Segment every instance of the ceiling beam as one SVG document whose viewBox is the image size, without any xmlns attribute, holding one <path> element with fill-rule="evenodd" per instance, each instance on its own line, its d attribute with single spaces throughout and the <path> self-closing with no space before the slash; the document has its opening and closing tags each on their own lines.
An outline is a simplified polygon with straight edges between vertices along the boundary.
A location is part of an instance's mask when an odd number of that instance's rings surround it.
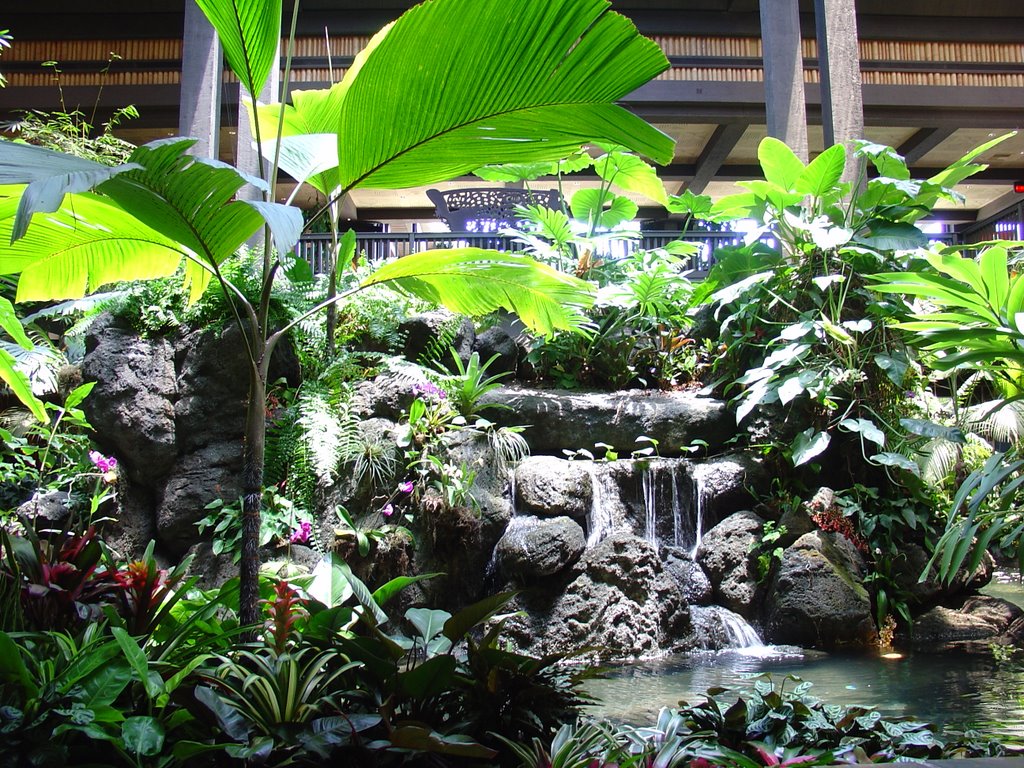
<svg viewBox="0 0 1024 768">
<path fill-rule="evenodd" d="M 921 128 L 895 149 L 905 160 L 908 165 L 915 164 L 944 141 L 955 133 L 955 127 L 946 126 L 942 127 Z"/>
<path fill-rule="evenodd" d="M 976 220 L 980 222 L 998 215 L 1007 209 L 1019 203 L 1024 202 L 1024 194 L 1015 193 L 1011 190 L 987 204 L 978 210 Z"/>
<path fill-rule="evenodd" d="M 701 194 L 709 182 L 714 179 L 727 158 L 746 131 L 748 124 L 744 123 L 728 123 L 718 125 L 702 150 L 697 160 L 693 179 L 681 186 L 680 193 L 686 188 L 694 194 Z"/>
</svg>

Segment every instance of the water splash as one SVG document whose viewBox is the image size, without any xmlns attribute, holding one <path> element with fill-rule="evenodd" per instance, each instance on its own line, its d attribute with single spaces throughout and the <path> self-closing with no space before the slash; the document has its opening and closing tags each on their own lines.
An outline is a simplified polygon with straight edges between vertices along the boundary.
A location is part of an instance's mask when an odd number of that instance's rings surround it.
<svg viewBox="0 0 1024 768">
<path fill-rule="evenodd" d="M 761 649 L 765 648 L 762 640 L 754 628 L 741 616 L 721 606 L 690 606 L 691 623 L 700 647 L 706 650 L 739 649 Z"/>
</svg>

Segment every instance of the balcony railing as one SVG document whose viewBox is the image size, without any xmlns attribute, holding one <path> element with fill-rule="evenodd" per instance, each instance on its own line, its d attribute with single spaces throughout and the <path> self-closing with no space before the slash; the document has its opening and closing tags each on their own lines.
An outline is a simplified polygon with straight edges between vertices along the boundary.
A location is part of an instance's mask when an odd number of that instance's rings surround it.
<svg viewBox="0 0 1024 768">
<path fill-rule="evenodd" d="M 357 247 L 371 263 L 433 249 L 472 247 L 504 251 L 522 248 L 512 237 L 491 233 L 467 232 L 413 233 L 356 233 Z M 606 243 L 599 243 L 596 255 L 605 259 L 623 258 L 638 250 L 650 250 L 664 247 L 671 242 L 680 240 L 699 244 L 699 251 L 688 257 L 683 257 L 688 263 L 686 268 L 697 276 L 705 274 L 715 262 L 715 253 L 720 247 L 742 245 L 745 234 L 730 232 L 689 232 L 653 231 L 643 233 L 640 238 L 633 240 L 617 240 Z M 298 254 L 307 260 L 316 274 L 324 272 L 329 261 L 331 239 L 329 234 L 311 234 L 302 236 L 298 246 Z"/>
<path fill-rule="evenodd" d="M 433 249 L 474 247 L 502 251 L 514 250 L 521 247 L 514 238 L 493 233 L 465 232 L 413 233 L 356 233 L 357 249 L 372 263 Z M 718 248 L 743 245 L 745 234 L 736 232 L 701 232 L 646 231 L 635 240 L 620 239 L 599 244 L 595 255 L 603 259 L 621 259 L 638 250 L 651 250 L 664 247 L 675 241 L 691 242 L 701 246 L 695 253 L 683 259 L 689 278 L 702 278 L 715 262 Z M 316 274 L 324 273 L 329 260 L 331 239 L 329 234 L 310 234 L 302 236 L 298 245 L 298 254 L 307 260 Z M 931 240 L 951 244 L 959 240 L 954 233 L 928 235 Z"/>
</svg>

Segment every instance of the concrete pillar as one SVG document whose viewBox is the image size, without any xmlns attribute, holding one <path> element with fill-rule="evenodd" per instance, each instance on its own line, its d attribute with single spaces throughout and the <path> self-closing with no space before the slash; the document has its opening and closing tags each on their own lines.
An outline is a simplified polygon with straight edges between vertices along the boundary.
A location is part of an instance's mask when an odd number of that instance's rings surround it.
<svg viewBox="0 0 1024 768">
<path fill-rule="evenodd" d="M 256 176 L 261 176 L 259 156 L 254 145 L 255 138 L 250 128 L 250 120 L 246 107 L 242 105 L 242 98 L 248 95 L 243 87 L 239 84 L 239 110 L 236 140 L 236 167 L 243 172 Z M 265 103 L 274 103 L 280 100 L 280 48 L 279 46 L 266 84 L 258 97 L 258 101 Z M 250 184 L 240 190 L 238 197 L 242 199 L 260 199 L 261 195 Z M 271 162 L 264 160 L 264 174 L 269 174 Z"/>
<path fill-rule="evenodd" d="M 846 144 L 849 150 L 851 140 L 864 138 L 864 116 L 857 26 L 854 0 L 815 0 L 816 32 L 819 64 L 824 142 L 826 148 L 836 143 Z M 853 163 L 848 162 L 844 180 L 853 182 L 857 174 Z"/>
<path fill-rule="evenodd" d="M 808 157 L 808 146 L 803 64 L 798 4 L 797 0 L 759 0 L 763 56 L 767 123 L 768 135 L 783 141 L 806 163 Z"/>
<path fill-rule="evenodd" d="M 178 131 L 180 135 L 194 137 L 199 140 L 192 150 L 192 154 L 203 157 L 218 158 L 222 76 L 221 50 L 215 31 L 194 0 L 187 0 L 185 7 L 185 17 L 183 37 Z"/>
</svg>

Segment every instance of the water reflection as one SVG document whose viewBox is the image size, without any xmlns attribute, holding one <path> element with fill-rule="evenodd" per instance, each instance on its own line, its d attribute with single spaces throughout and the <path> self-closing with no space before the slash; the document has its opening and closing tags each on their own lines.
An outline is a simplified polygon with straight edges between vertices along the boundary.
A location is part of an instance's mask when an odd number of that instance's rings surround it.
<svg viewBox="0 0 1024 768">
<path fill-rule="evenodd" d="M 616 667 L 607 679 L 591 681 L 586 688 L 603 702 L 592 709 L 592 714 L 634 724 L 651 724 L 662 706 L 676 706 L 682 699 L 694 703 L 702 701 L 704 691 L 714 686 L 751 688 L 750 676 L 769 671 L 777 685 L 790 673 L 814 684 L 810 693 L 828 703 L 871 706 L 890 716 L 911 716 L 941 725 L 963 728 L 975 727 L 986 732 L 1024 736 L 1024 672 L 1012 664 L 1000 664 L 987 655 L 949 654 L 910 654 L 897 659 L 885 659 L 875 655 L 832 655 L 792 648 L 691 654 Z"/>
</svg>

